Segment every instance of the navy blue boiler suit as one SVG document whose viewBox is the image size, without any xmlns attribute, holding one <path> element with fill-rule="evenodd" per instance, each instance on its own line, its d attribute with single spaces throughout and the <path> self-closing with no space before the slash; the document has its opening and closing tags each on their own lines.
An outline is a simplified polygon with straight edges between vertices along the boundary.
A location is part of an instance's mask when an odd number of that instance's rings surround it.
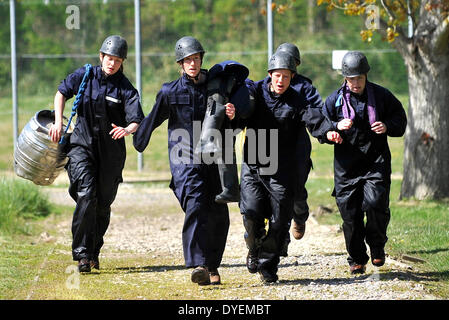
<svg viewBox="0 0 449 320">
<path fill-rule="evenodd" d="M 386 231 L 390 218 L 389 202 L 391 166 L 391 156 L 386 136 L 399 137 L 404 134 L 407 123 L 406 114 L 401 104 L 390 91 L 376 84 L 372 83 L 375 98 L 376 120 L 385 123 L 388 131 L 384 134 L 377 134 L 372 131 L 368 118 L 367 105 L 368 100 L 366 88 L 361 96 L 351 93 L 350 101 L 355 111 L 355 116 L 351 129 L 340 132 L 344 143 L 334 145 L 334 193 L 339 210 L 343 220 L 343 230 L 347 249 L 349 256 L 348 260 L 349 264 L 366 264 L 369 259 L 366 251 L 365 238 L 370 249 L 372 259 L 384 258 L 384 247 L 387 241 Z M 336 106 L 336 102 L 341 92 L 341 88 L 332 93 L 326 100 L 323 112 L 333 121 L 335 126 L 344 118 L 341 105 Z M 366 226 L 364 224 L 364 212 L 366 212 L 367 219 Z"/>
<path fill-rule="evenodd" d="M 152 110 L 142 122 L 134 137 L 134 145 L 138 151 L 143 151 L 148 145 L 152 132 L 168 118 L 168 143 L 170 167 L 172 176 L 170 186 L 178 200 L 185 214 L 185 218 L 182 233 L 184 258 L 186 267 L 206 266 L 210 269 L 218 268 L 221 262 L 225 247 L 229 226 L 229 212 L 226 204 L 219 204 L 215 202 L 215 195 L 221 193 L 221 186 L 217 164 L 209 165 L 195 160 L 194 149 L 202 127 L 198 127 L 197 137 L 194 137 L 194 126 L 202 123 L 206 112 L 207 82 L 202 84 L 194 84 L 185 74 L 177 80 L 164 84 L 158 93 Z"/>
<path fill-rule="evenodd" d="M 119 183 L 123 182 L 122 173 L 126 157 L 125 139 L 113 140 L 109 133 L 113 129 L 111 123 L 124 127 L 133 122 L 140 123 L 144 116 L 137 91 L 120 70 L 114 75 L 106 77 L 103 73 L 100 66 L 95 66 L 91 70 L 80 105 L 77 110 L 77 121 L 73 132 L 70 137 L 70 149 L 68 153 L 69 160 L 66 167 L 70 181 L 69 193 L 76 202 L 76 207 L 73 215 L 72 228 L 73 241 L 72 246 L 72 254 L 75 261 L 85 258 L 90 259 L 97 258 L 103 243 L 103 237 L 108 227 L 110 219 L 111 205 L 115 199 Z M 76 95 L 85 72 L 85 67 L 78 69 L 60 83 L 58 90 L 67 100 Z"/>
<path fill-rule="evenodd" d="M 298 134 L 306 125 L 313 136 L 324 140 L 326 133 L 332 129 L 332 124 L 321 114 L 321 109 L 311 108 L 304 97 L 290 87 L 281 95 L 277 95 L 269 91 L 270 76 L 258 82 L 246 81 L 251 94 L 255 99 L 255 110 L 252 116 L 247 120 L 241 120 L 240 127 L 247 127 L 247 136 L 245 140 L 242 166 L 241 171 L 241 193 L 240 210 L 243 216 L 246 231 L 245 238 L 250 252 L 258 254 L 258 271 L 265 270 L 271 273 L 276 273 L 282 244 L 285 240 L 293 213 L 294 190 L 297 179 L 298 158 L 296 153 Z M 259 146 L 266 145 L 265 150 L 269 150 L 272 143 L 278 144 L 278 158 L 271 159 L 278 162 L 276 173 L 269 175 L 263 175 L 264 165 L 258 161 L 252 162 L 250 154 L 259 154 Z M 256 134 L 257 142 L 253 143 L 249 141 L 248 130 L 259 132 L 259 129 L 278 130 L 278 141 L 270 141 L 268 132 L 264 141 L 263 136 Z M 269 219 L 269 227 L 268 232 L 265 236 L 264 219 Z M 247 220 L 254 222 L 249 224 Z"/>
<path fill-rule="evenodd" d="M 308 193 L 305 187 L 312 165 L 312 161 L 310 157 L 312 148 L 310 138 L 305 126 L 302 126 L 299 130 L 298 135 L 296 152 L 298 161 L 297 176 L 298 181 L 295 185 L 294 208 L 294 214 L 293 219 L 299 224 L 304 224 L 308 218 L 309 214 L 309 208 L 307 202 Z M 312 81 L 306 77 L 305 77 L 296 73 L 290 84 L 293 89 L 301 95 L 304 96 L 311 108 L 318 108 L 321 110 L 323 103 L 322 99 L 316 88 L 312 85 Z"/>
</svg>

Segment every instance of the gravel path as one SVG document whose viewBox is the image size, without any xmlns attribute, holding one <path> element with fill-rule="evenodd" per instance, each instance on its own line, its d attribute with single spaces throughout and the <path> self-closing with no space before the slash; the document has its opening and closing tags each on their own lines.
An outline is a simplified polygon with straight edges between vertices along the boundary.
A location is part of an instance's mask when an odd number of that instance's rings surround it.
<svg viewBox="0 0 449 320">
<path fill-rule="evenodd" d="M 289 256 L 281 258 L 278 275 L 280 279 L 276 284 L 265 286 L 251 284 L 241 290 L 237 294 L 230 289 L 227 299 L 265 299 L 267 286 L 270 291 L 270 297 L 277 299 L 310 300 L 381 300 L 438 299 L 429 293 L 426 287 L 427 279 L 409 265 L 387 258 L 386 263 L 382 268 L 376 268 L 368 263 L 366 275 L 350 276 L 343 236 L 338 226 L 330 226 L 318 225 L 312 214 L 307 223 L 306 235 L 299 241 L 293 238 L 289 248 Z M 102 257 L 118 252 L 133 254 L 140 254 L 155 257 L 182 257 L 181 233 L 184 216 L 171 190 L 160 188 L 144 188 L 136 184 L 122 184 L 114 203 L 110 226 L 105 237 L 105 244 L 102 250 Z M 248 273 L 244 264 L 247 251 L 243 238 L 244 231 L 237 204 L 230 204 L 231 224 L 221 270 L 223 283 L 246 277 L 254 283 L 256 275 Z M 74 205 L 67 193 L 66 189 L 52 189 L 50 196 L 51 200 L 56 203 Z M 59 226 L 61 231 L 56 241 L 70 247 L 70 221 L 66 221 Z M 186 277 L 185 269 L 179 276 Z"/>
</svg>

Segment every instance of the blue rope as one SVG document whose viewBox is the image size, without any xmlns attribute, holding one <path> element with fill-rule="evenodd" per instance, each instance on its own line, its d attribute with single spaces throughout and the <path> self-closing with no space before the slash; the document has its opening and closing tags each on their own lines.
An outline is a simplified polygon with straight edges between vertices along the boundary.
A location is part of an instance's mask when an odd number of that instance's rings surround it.
<svg viewBox="0 0 449 320">
<path fill-rule="evenodd" d="M 87 79 L 89 75 L 93 65 L 87 64 L 84 66 L 86 70 L 84 75 L 74 102 L 73 105 L 71 115 L 63 135 L 61 137 L 59 144 L 63 144 L 64 142 L 64 137 L 68 130 L 70 126 L 72 119 L 76 114 L 76 111 L 79 105 L 82 96 L 85 90 Z"/>
</svg>

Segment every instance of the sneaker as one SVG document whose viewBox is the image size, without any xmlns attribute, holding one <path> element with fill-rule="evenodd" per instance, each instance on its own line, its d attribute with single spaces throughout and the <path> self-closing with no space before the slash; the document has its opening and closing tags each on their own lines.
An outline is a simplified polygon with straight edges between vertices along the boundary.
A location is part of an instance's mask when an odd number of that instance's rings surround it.
<svg viewBox="0 0 449 320">
<path fill-rule="evenodd" d="M 294 221 L 293 220 L 292 233 L 293 235 L 296 240 L 299 240 L 304 237 L 306 225 L 305 223 L 299 224 Z"/>
<path fill-rule="evenodd" d="M 202 266 L 197 266 L 192 272 L 191 276 L 191 280 L 193 283 L 197 283 L 199 285 L 209 285 L 210 283 L 210 278 L 209 273 L 206 267 Z"/>
<path fill-rule="evenodd" d="M 79 272 L 90 272 L 91 270 L 90 261 L 86 258 L 82 258 L 78 263 L 78 268 Z"/>
</svg>

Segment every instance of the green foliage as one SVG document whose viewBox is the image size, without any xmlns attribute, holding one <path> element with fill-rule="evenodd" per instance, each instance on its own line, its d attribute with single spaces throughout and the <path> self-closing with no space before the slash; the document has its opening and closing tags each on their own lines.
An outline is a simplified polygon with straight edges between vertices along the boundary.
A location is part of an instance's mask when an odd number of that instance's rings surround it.
<svg viewBox="0 0 449 320">
<path fill-rule="evenodd" d="M 228 59 L 236 60 L 248 66 L 252 80 L 260 80 L 266 76 L 267 56 L 267 42 L 266 17 L 260 12 L 266 5 L 264 1 L 236 0 L 188 0 L 166 1 L 153 0 L 141 2 L 142 72 L 142 97 L 155 95 L 163 83 L 177 78 L 179 74 L 173 51 L 176 40 L 185 35 L 193 35 L 201 41 L 206 50 L 204 67 L 209 68 L 215 63 Z M 65 10 L 69 4 L 62 1 L 50 1 L 48 5 L 41 1 L 17 1 L 16 6 L 19 100 L 27 95 L 48 94 L 51 102 L 58 85 L 68 74 L 86 63 L 98 64 L 97 53 L 105 37 L 111 34 L 120 34 L 127 39 L 129 46 L 129 59 L 124 63 L 126 76 L 135 84 L 134 31 L 134 1 L 86 1 L 74 2 L 80 13 L 80 29 L 68 29 L 65 22 L 69 15 Z M 295 43 L 300 49 L 303 62 L 298 71 L 311 79 L 323 97 L 328 95 L 340 85 L 341 77 L 331 67 L 331 51 L 335 49 L 392 49 L 388 43 L 374 40 L 375 45 L 361 42 L 359 31 L 364 22 L 358 17 L 347 17 L 339 10 L 327 13 L 325 6 L 309 8 L 306 1 L 296 1 L 281 14 L 274 10 L 274 48 L 285 41 Z M 408 93 L 406 71 L 400 55 L 394 52 L 376 53 L 367 52 L 367 56 L 373 66 L 370 78 L 389 88 L 395 93 Z M 10 96 L 10 64 L 9 5 L 7 1 L 0 1 L 0 95 Z M 37 58 L 37 54 L 54 55 L 70 55 L 66 57 L 50 58 Z M 150 109 L 153 101 L 149 101 L 145 109 Z"/>
<path fill-rule="evenodd" d="M 32 219 L 41 218 L 49 215 L 51 211 L 51 205 L 48 199 L 41 191 L 38 187 L 29 182 L 16 179 L 11 179 L 0 177 L 0 233 L 6 234 L 21 233 L 28 233 L 29 231 L 26 221 Z"/>
</svg>

